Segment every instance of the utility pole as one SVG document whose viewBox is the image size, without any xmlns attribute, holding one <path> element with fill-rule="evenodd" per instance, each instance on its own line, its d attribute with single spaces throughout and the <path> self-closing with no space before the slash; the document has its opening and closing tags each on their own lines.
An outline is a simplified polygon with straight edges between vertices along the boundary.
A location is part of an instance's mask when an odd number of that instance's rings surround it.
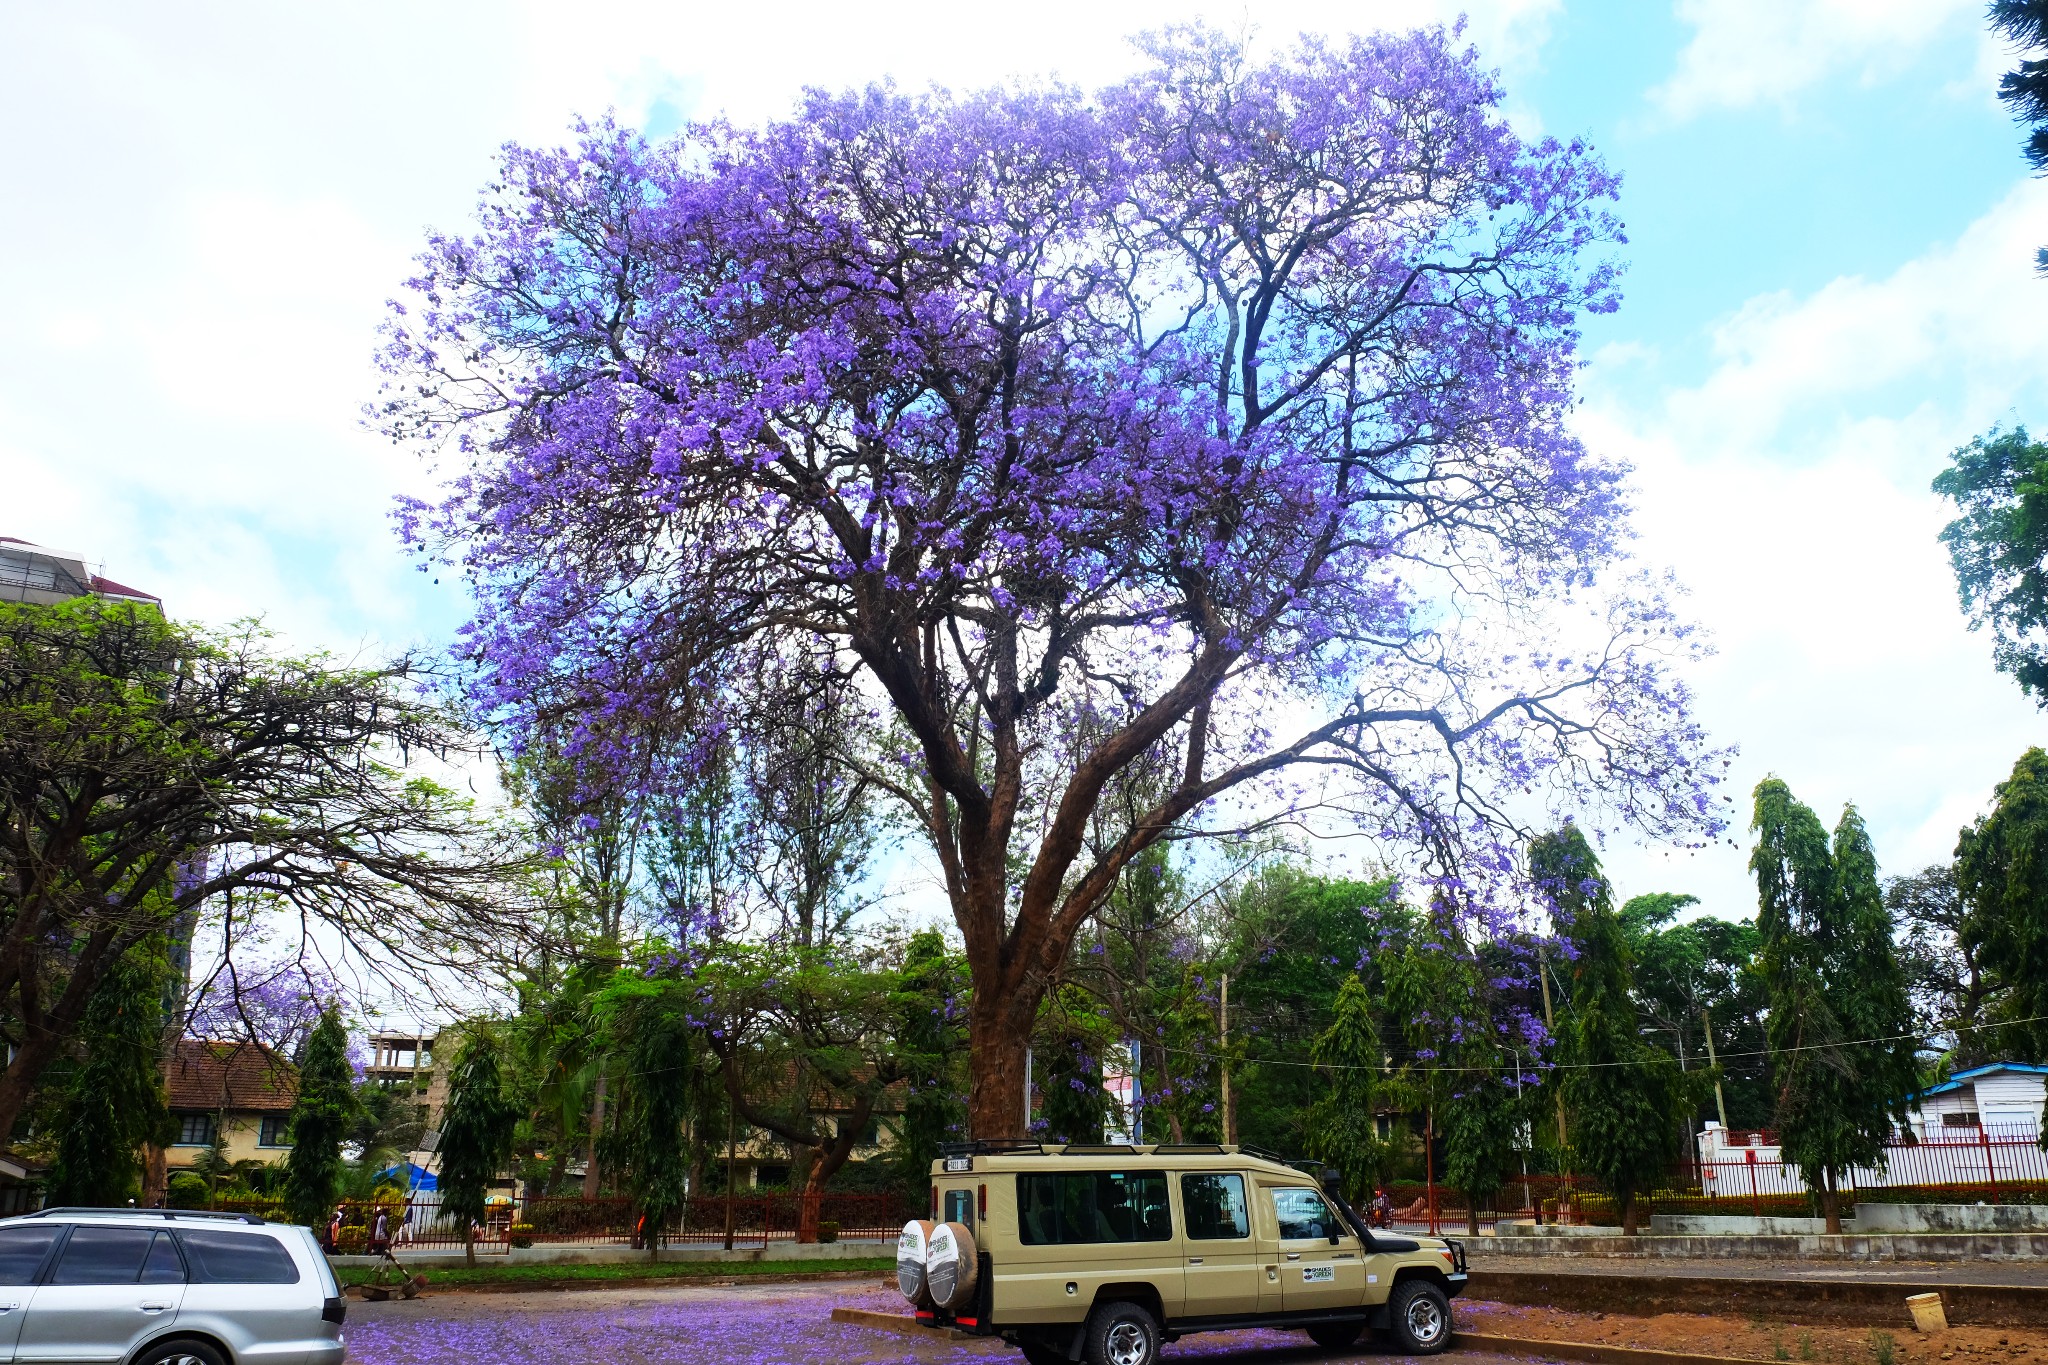
<svg viewBox="0 0 2048 1365">
<path fill-rule="evenodd" d="M 734 1202 L 735 1188 L 737 1104 L 729 1093 L 728 1098 L 728 1136 L 726 1165 L 725 1198 L 724 1249 L 730 1251 L 733 1246 L 735 1227 L 735 1211 Z"/>
<path fill-rule="evenodd" d="M 1031 1129 L 1032 1113 L 1032 1066 L 1033 1060 L 1032 1049 L 1027 1046 L 1024 1065 L 1022 1136 L 1028 1137 Z"/>
<path fill-rule="evenodd" d="M 1237 1140 L 1231 1084 L 1228 1046 L 1229 1042 L 1229 1003 L 1228 998 L 1229 976 L 1227 970 L 1221 978 L 1219 1038 L 1221 1058 L 1221 1096 L 1224 1142 L 1234 1144 Z"/>
</svg>

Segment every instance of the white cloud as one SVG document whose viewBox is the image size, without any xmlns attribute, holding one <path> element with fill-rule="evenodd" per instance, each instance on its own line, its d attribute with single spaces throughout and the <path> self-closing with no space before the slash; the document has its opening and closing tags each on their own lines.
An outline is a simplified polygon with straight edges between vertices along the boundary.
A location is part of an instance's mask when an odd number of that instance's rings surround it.
<svg viewBox="0 0 2048 1365">
<path fill-rule="evenodd" d="M 1674 564 L 1693 589 L 1693 614 L 1713 627 L 1723 652 L 1699 678 L 1702 714 L 1717 736 L 1743 747 L 1731 785 L 1740 811 L 1755 781 L 1774 771 L 1831 823 L 1845 801 L 1856 801 L 1871 825 L 1886 872 L 1905 872 L 1950 856 L 1958 826 L 1980 810 L 2024 747 L 2048 740 L 2048 719 L 1991 665 L 1988 641 L 1966 630 L 1945 553 L 1934 537 L 1950 513 L 1927 484 L 1953 447 L 1995 423 L 2036 415 L 2048 399 L 2048 319 L 2030 259 L 2048 212 L 2048 185 L 2027 181 L 1963 233 L 1880 279 L 1841 278 L 1802 299 L 1780 294 L 1751 300 L 1713 329 L 1716 368 L 1701 384 L 1644 401 L 1629 389 L 1639 356 L 1612 355 L 1595 362 L 1583 430 L 1593 444 L 1637 464 L 1643 552 Z M 1754 900 L 1740 843 L 1694 856 L 1619 850 L 1610 862 L 1624 890 L 1692 890 L 1720 912 L 1749 913 Z"/>
<path fill-rule="evenodd" d="M 1819 81 L 1844 73 L 1865 81 L 1881 80 L 1914 63 L 1929 42 L 1957 21 L 1981 22 L 1982 0 L 1675 0 L 1675 15 L 1693 30 L 1671 77 L 1650 92 L 1651 102 L 1667 114 L 1682 120 L 1710 109 L 1785 103 Z"/>
</svg>

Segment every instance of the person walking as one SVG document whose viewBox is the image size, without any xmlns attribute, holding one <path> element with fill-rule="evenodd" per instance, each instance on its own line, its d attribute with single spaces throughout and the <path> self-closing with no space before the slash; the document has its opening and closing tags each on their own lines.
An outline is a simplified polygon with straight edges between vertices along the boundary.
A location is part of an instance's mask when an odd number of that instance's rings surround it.
<svg viewBox="0 0 2048 1365">
<path fill-rule="evenodd" d="M 374 1255 L 381 1255 L 388 1250 L 390 1243 L 390 1230 L 389 1211 L 380 1205 L 374 1214 L 369 1241 L 369 1252 Z"/>
</svg>

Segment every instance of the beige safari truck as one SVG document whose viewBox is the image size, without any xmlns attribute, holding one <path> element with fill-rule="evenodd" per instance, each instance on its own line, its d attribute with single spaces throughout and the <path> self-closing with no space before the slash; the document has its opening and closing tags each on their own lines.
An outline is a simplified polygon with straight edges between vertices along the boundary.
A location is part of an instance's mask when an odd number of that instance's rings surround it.
<svg viewBox="0 0 2048 1365">
<path fill-rule="evenodd" d="M 932 1169 L 931 1218 L 906 1225 L 899 1247 L 899 1284 L 922 1322 L 1000 1338 L 1020 1348 L 1030 1365 L 1085 1361 L 1090 1365 L 1155 1365 L 1161 1344 L 1195 1332 L 1252 1327 L 1300 1329 L 1325 1350 L 1343 1349 L 1373 1328 L 1413 1355 L 1441 1352 L 1452 1339 L 1450 1302 L 1467 1280 L 1463 1249 L 1454 1241 L 1396 1235 L 1368 1228 L 1336 1192 L 1335 1171 L 1305 1169 L 1256 1150 L 1216 1145 L 1059 1145 L 1030 1142 L 980 1142 L 946 1147 Z"/>
</svg>

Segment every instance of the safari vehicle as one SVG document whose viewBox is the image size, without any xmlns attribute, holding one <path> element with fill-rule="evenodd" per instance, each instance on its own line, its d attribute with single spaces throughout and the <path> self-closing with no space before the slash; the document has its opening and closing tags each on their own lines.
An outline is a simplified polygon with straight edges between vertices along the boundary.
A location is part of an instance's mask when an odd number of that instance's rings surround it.
<svg viewBox="0 0 2048 1365">
<path fill-rule="evenodd" d="M 1252 1149 L 1214 1145 L 1093 1145 L 979 1142 L 946 1147 L 932 1169 L 932 1218 L 907 1224 L 899 1246 L 899 1284 L 923 1321 L 999 1338 L 1021 1348 L 1029 1364 L 1155 1365 L 1161 1344 L 1195 1332 L 1251 1327 L 1299 1328 L 1326 1350 L 1348 1347 L 1368 1328 L 1385 1332 L 1409 1354 L 1443 1351 L 1453 1337 L 1449 1301 L 1466 1282 L 1464 1251 L 1455 1241 L 1375 1233 L 1339 1197 L 1335 1171 L 1305 1169 Z"/>
</svg>

